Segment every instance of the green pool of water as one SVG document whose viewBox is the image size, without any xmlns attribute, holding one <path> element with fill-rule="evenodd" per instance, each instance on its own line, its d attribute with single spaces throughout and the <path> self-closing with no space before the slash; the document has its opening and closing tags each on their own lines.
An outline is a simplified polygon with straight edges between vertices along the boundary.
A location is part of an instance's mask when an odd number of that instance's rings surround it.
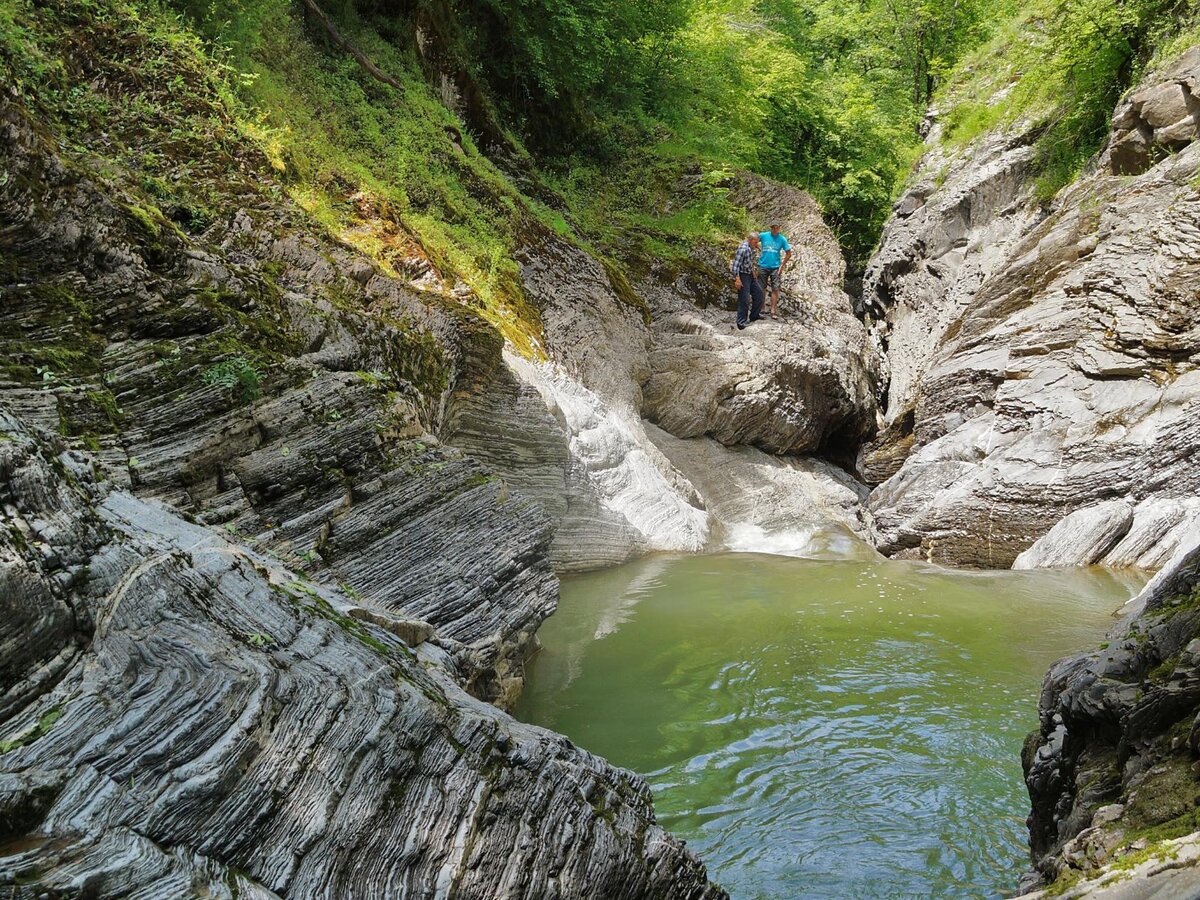
<svg viewBox="0 0 1200 900">
<path fill-rule="evenodd" d="M 1023 738 L 1035 725 L 1040 678 L 1054 659 L 1100 642 L 1116 610 L 1142 583 L 1098 570 L 1039 572 L 955 572 L 909 563 L 817 561 L 743 554 L 648 559 L 615 569 L 564 580 L 560 609 L 541 629 L 544 649 L 534 661 L 517 717 L 563 732 L 578 744 L 646 776 L 654 789 L 659 820 L 704 857 L 712 876 L 738 898 L 992 898 L 1010 892 L 1026 863 L 1026 796 L 1019 760 Z"/>
</svg>

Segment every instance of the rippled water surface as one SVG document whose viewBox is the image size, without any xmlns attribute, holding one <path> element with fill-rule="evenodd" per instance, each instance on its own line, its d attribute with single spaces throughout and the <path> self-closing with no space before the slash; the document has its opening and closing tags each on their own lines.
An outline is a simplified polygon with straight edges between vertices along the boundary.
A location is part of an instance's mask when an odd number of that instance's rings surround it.
<svg viewBox="0 0 1200 900">
<path fill-rule="evenodd" d="M 654 789 L 659 820 L 707 859 L 711 875 L 737 898 L 993 898 L 1012 888 L 1026 861 L 1024 818 L 1028 807 L 1018 759 L 1024 735 L 1036 725 L 1036 700 L 1043 672 L 1055 658 L 1099 642 L 1118 606 L 1141 585 L 1101 571 L 956 573 L 908 563 L 814 561 L 744 554 L 653 559 L 564 581 L 561 607 L 539 632 L 546 647 L 534 662 L 517 717 L 564 732 L 578 744 L 647 776 Z"/>
</svg>

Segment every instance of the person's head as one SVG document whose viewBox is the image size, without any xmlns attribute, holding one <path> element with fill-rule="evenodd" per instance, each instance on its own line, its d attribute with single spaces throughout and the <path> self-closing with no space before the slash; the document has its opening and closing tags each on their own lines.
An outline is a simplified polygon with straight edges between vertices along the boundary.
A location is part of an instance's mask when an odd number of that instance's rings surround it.
<svg viewBox="0 0 1200 900">
<path fill-rule="evenodd" d="M 761 239 L 758 233 L 752 233 L 747 236 L 748 244 L 753 248 L 758 247 L 761 243 Z"/>
<path fill-rule="evenodd" d="M 778 237 L 780 233 L 781 227 L 779 223 L 770 223 L 769 228 L 770 232 L 773 237 Z"/>
</svg>

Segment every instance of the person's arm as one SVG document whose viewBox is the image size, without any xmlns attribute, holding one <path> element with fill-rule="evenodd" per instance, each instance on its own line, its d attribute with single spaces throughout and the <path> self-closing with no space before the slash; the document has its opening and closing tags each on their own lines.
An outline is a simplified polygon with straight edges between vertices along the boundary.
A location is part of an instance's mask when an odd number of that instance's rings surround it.
<svg viewBox="0 0 1200 900">
<path fill-rule="evenodd" d="M 781 261 L 781 270 L 786 267 L 792 254 L 792 249 L 785 235 L 783 237 L 783 246 L 784 254 Z"/>
</svg>

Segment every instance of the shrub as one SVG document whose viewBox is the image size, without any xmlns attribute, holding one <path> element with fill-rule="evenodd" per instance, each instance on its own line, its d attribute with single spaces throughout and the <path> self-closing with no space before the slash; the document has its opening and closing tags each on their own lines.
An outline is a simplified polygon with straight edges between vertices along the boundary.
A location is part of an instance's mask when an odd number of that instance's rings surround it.
<svg viewBox="0 0 1200 900">
<path fill-rule="evenodd" d="M 261 397 L 262 393 L 261 388 L 262 376 L 250 361 L 241 356 L 235 356 L 214 365 L 204 372 L 202 378 L 205 384 L 224 388 L 232 392 L 241 403 L 249 403 Z"/>
</svg>

